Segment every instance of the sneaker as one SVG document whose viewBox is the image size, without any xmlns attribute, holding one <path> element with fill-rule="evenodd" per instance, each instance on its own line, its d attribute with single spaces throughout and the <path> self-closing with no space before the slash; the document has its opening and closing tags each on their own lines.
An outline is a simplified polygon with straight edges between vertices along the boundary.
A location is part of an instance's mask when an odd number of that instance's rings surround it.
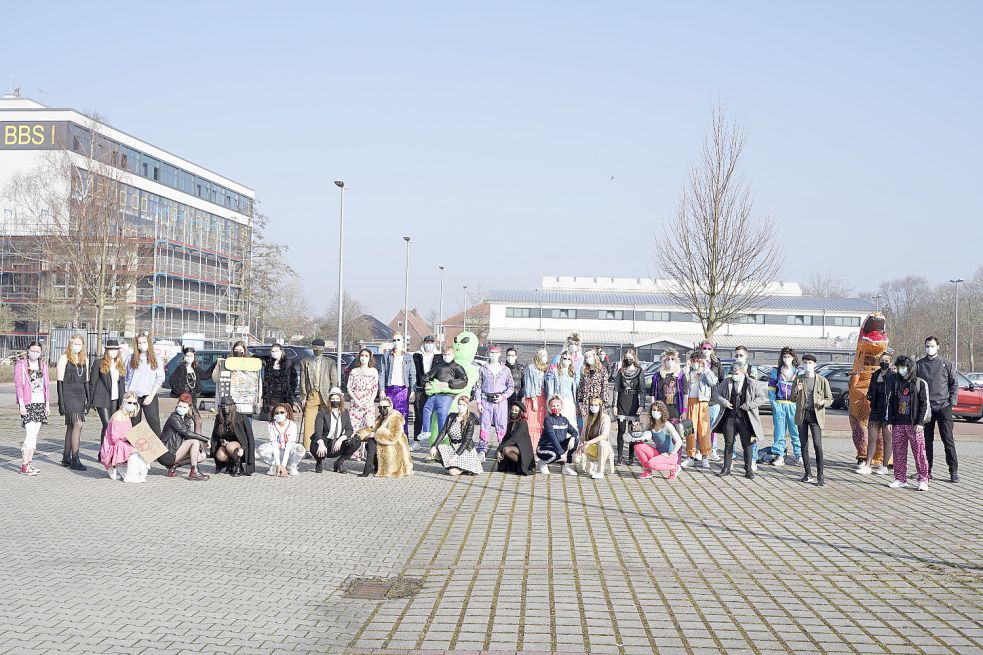
<svg viewBox="0 0 983 655">
<path fill-rule="evenodd" d="M 711 461 L 709 455 L 707 458 L 702 460 L 701 467 L 704 469 L 709 470 L 711 467 Z"/>
<path fill-rule="evenodd" d="M 694 455 L 693 459 L 696 461 L 701 461 L 703 458 L 701 453 L 699 452 L 698 452 Z"/>
<path fill-rule="evenodd" d="M 881 475 L 885 475 L 889 474 L 890 471 L 888 467 L 882 465 L 876 470 L 876 474 Z"/>
<path fill-rule="evenodd" d="M 33 464 L 28 464 L 28 474 L 34 476 L 32 475 L 36 475 L 40 474 L 40 470 L 33 466 Z"/>
<path fill-rule="evenodd" d="M 19 473 L 25 475 L 30 476 L 34 476 L 38 475 L 38 471 L 29 465 L 23 463 L 19 468 Z"/>
<path fill-rule="evenodd" d="M 604 473 L 602 472 L 593 472 L 589 475 L 591 479 L 599 480 L 604 478 Z"/>
<path fill-rule="evenodd" d="M 668 480 L 672 480 L 676 479 L 678 475 L 681 470 L 681 466 L 677 465 L 676 467 L 671 470 L 668 476 Z"/>
<path fill-rule="evenodd" d="M 288 475 L 291 476 L 295 476 L 299 475 L 298 467 L 295 464 L 294 466 L 290 466 L 288 469 Z"/>
<path fill-rule="evenodd" d="M 800 481 L 804 483 L 813 484 L 817 482 L 817 479 L 813 477 L 809 476 L 803 476 Z"/>
<path fill-rule="evenodd" d="M 108 471 L 108 475 L 111 480 L 117 480 L 118 478 L 118 472 L 116 467 L 113 467 Z"/>
<path fill-rule="evenodd" d="M 722 459 L 718 453 L 716 452 L 718 451 L 712 451 L 710 455 L 709 456 L 710 461 L 714 462 L 718 462 Z"/>
<path fill-rule="evenodd" d="M 757 462 L 752 462 L 751 469 L 754 473 L 755 472 L 759 469 L 758 468 Z"/>
<path fill-rule="evenodd" d="M 771 462 L 773 466 L 777 467 L 781 467 L 785 465 L 785 460 L 784 456 L 780 456 Z"/>
<path fill-rule="evenodd" d="M 646 479 L 651 477 L 654 475 L 654 471 L 650 469 L 646 469 L 640 474 L 639 479 Z"/>
<path fill-rule="evenodd" d="M 693 466 L 695 460 L 693 458 L 687 457 L 682 463 L 680 466 L 683 468 L 688 468 L 692 466 Z"/>
<path fill-rule="evenodd" d="M 270 466 L 270 467 L 267 472 L 268 477 L 269 476 L 276 476 L 276 466 Z"/>
<path fill-rule="evenodd" d="M 918 484 L 918 490 L 921 491 L 927 491 L 928 489 L 928 483 L 923 481 Z"/>
<path fill-rule="evenodd" d="M 540 460 L 537 471 L 538 473 L 546 476 L 550 475 L 550 471 L 548 465 L 544 460 Z"/>
<path fill-rule="evenodd" d="M 480 451 L 477 453 L 479 462 L 483 464 L 486 460 L 486 454 L 484 451 Z"/>
<path fill-rule="evenodd" d="M 562 474 L 569 476 L 577 476 L 577 472 L 571 464 L 564 464 L 562 468 Z"/>
<path fill-rule="evenodd" d="M 888 486 L 893 489 L 897 489 L 906 487 L 908 483 L 904 481 L 894 480 Z"/>
<path fill-rule="evenodd" d="M 861 475 L 870 475 L 872 472 L 872 468 L 865 463 L 860 465 L 859 465 L 855 472 Z"/>
<path fill-rule="evenodd" d="M 804 462 L 803 457 L 799 456 L 795 458 L 795 464 L 798 466 L 804 466 Z"/>
</svg>

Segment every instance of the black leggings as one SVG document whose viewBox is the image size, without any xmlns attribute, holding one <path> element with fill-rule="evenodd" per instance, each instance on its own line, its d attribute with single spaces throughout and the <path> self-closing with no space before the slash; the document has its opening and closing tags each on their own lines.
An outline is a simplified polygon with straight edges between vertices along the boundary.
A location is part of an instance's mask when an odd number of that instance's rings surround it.
<svg viewBox="0 0 983 655">
<path fill-rule="evenodd" d="M 102 429 L 100 439 L 100 446 L 102 445 L 109 422 L 110 418 L 120 407 L 121 403 L 121 398 L 114 401 L 110 401 L 111 405 L 107 407 L 95 407 L 96 411 L 102 424 Z"/>
<path fill-rule="evenodd" d="M 151 403 L 145 407 L 143 403 L 148 396 L 139 397 L 139 412 L 138 416 L 143 418 L 155 434 L 160 439 L 161 433 L 158 398 L 155 394 Z"/>
<path fill-rule="evenodd" d="M 617 450 L 616 454 L 619 459 L 621 457 L 624 446 L 624 436 L 628 426 L 629 419 L 618 419 L 617 444 Z M 628 449 L 628 461 L 630 462 L 634 461 L 634 449 L 630 446 Z"/>
</svg>

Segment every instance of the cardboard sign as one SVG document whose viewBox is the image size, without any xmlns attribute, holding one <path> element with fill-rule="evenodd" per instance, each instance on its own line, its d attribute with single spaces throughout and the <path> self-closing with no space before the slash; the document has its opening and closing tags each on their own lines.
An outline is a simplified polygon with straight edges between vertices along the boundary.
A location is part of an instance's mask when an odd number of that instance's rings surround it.
<svg viewBox="0 0 983 655">
<path fill-rule="evenodd" d="M 159 457 L 168 451 L 166 447 L 160 440 L 150 427 L 146 421 L 142 422 L 130 428 L 124 435 L 126 439 L 141 456 L 149 466 Z"/>
<path fill-rule="evenodd" d="M 220 361 L 218 365 L 219 375 L 217 385 L 217 401 L 226 396 L 232 396 L 239 412 L 245 414 L 259 414 L 262 404 L 262 360 L 254 357 L 231 357 Z"/>
</svg>

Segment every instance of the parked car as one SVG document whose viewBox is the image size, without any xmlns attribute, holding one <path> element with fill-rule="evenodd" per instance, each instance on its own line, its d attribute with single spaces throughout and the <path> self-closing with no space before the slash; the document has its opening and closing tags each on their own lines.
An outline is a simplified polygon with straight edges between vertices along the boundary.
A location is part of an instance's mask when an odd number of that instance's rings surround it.
<svg viewBox="0 0 983 655">
<path fill-rule="evenodd" d="M 200 381 L 201 387 L 201 397 L 215 397 L 215 382 L 207 375 L 219 357 L 224 357 L 228 354 L 226 350 L 196 350 L 196 356 L 199 368 L 206 374 L 206 377 Z M 172 356 L 165 366 L 165 380 L 163 386 L 165 388 L 170 388 L 168 381 L 171 375 L 183 359 L 183 353 L 179 353 Z M 175 398 L 178 394 L 173 390 L 171 390 L 170 396 Z"/>
<path fill-rule="evenodd" d="M 828 366 L 817 372 L 828 380 L 830 385 L 833 398 L 832 408 L 847 410 L 849 405 L 848 386 L 852 368 L 852 364 L 848 367 L 838 366 Z"/>
<path fill-rule="evenodd" d="M 973 372 L 971 373 L 967 373 L 966 376 L 974 385 L 979 386 L 983 386 L 983 372 Z"/>
<path fill-rule="evenodd" d="M 953 409 L 953 416 L 962 418 L 967 421 L 972 422 L 979 422 L 983 416 L 983 387 L 976 384 L 964 374 L 956 372 L 957 383 L 959 387 L 957 404 Z"/>
</svg>

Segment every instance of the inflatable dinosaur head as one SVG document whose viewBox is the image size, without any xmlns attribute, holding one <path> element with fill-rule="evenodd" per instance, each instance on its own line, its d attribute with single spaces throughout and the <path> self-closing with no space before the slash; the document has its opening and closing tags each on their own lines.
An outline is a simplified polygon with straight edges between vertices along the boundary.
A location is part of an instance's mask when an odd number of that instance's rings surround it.
<svg viewBox="0 0 983 655">
<path fill-rule="evenodd" d="M 860 334 L 860 338 L 875 342 L 881 342 L 887 340 L 885 317 L 879 312 L 873 312 L 866 317 L 861 326 Z"/>
<path fill-rule="evenodd" d="M 465 331 L 458 334 L 453 340 L 454 356 L 454 361 L 461 366 L 466 366 L 471 365 L 477 353 L 478 345 L 478 338 L 473 332 Z"/>
</svg>

